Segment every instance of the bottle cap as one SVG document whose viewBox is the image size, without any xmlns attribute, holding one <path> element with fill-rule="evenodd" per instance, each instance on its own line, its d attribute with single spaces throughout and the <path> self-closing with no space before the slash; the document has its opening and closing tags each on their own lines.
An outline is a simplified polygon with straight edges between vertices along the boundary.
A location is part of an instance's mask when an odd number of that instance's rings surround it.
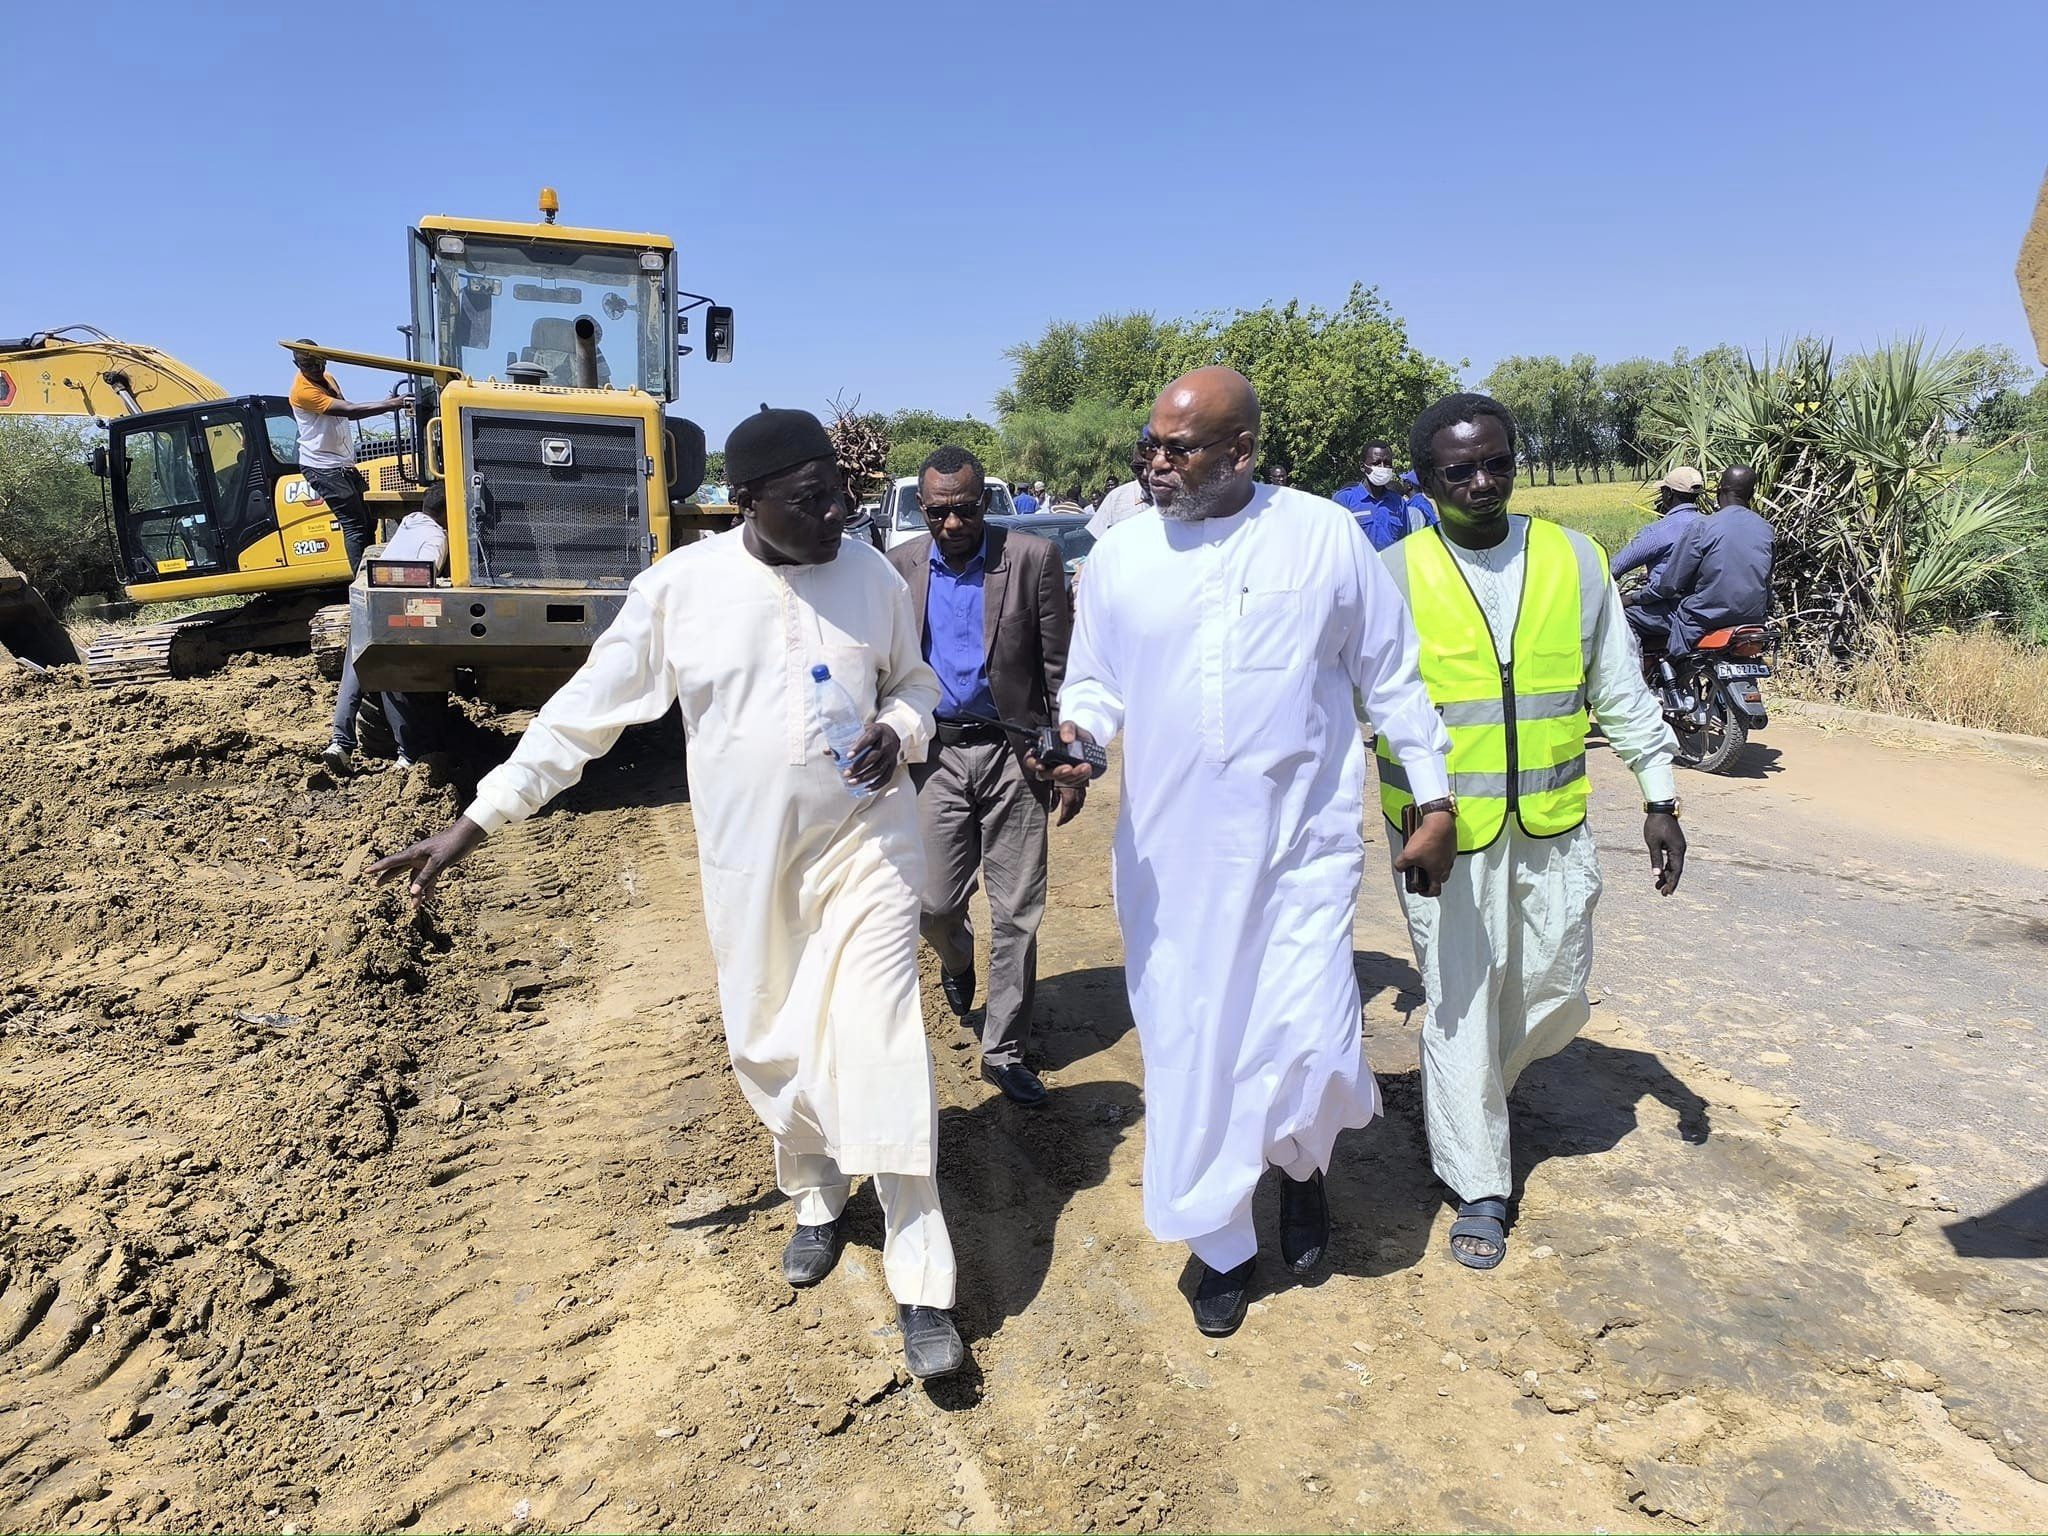
<svg viewBox="0 0 2048 1536">
<path fill-rule="evenodd" d="M 823 664 L 816 664 L 811 669 L 810 675 L 814 681 L 823 681 L 828 680 L 830 676 L 829 667 Z"/>
</svg>

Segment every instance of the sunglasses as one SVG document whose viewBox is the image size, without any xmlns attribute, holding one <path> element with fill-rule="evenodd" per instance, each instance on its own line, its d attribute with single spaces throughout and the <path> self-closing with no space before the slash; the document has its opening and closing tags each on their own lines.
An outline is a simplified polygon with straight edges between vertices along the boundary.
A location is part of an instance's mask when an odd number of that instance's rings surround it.
<svg viewBox="0 0 2048 1536">
<path fill-rule="evenodd" d="M 1183 466 L 1196 454 L 1204 450 L 1234 440 L 1235 434 L 1198 444 L 1185 444 L 1161 440 L 1148 440 L 1140 444 L 1140 451 L 1148 463 L 1153 455 L 1163 454 L 1172 465 Z"/>
<path fill-rule="evenodd" d="M 1482 461 L 1439 465 L 1436 471 L 1447 484 L 1462 484 L 1472 480 L 1482 468 L 1490 478 L 1501 479 L 1512 477 L 1517 463 L 1514 454 L 1502 454 Z"/>
</svg>

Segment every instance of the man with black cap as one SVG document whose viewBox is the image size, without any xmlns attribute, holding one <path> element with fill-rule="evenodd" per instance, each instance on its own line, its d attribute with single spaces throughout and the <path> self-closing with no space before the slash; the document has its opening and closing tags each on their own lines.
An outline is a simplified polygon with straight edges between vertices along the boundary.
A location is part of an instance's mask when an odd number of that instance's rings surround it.
<svg viewBox="0 0 2048 1536">
<path fill-rule="evenodd" d="M 468 811 L 440 833 L 370 867 L 379 880 L 407 870 L 415 901 L 429 893 L 438 875 L 504 824 L 529 816 L 566 787 L 630 725 L 657 719 L 678 703 L 690 745 L 691 807 L 728 1045 L 741 1090 L 773 1136 L 778 1184 L 792 1199 L 798 1226 L 781 1259 L 784 1278 L 800 1287 L 824 1280 L 839 1255 L 838 1221 L 855 1174 L 873 1175 L 886 1223 L 883 1268 L 897 1304 L 909 1371 L 924 1378 L 958 1369 L 964 1350 L 950 1317 L 956 1272 L 936 1186 L 936 1105 L 916 972 L 924 865 L 915 795 L 902 766 L 925 759 L 940 695 L 903 582 L 879 551 L 842 535 L 851 507 L 829 435 L 809 412 L 764 409 L 730 434 L 725 457 L 741 527 L 675 551 L 634 581 L 623 608 L 578 673 L 542 709 L 507 762 L 483 779 Z M 814 701 L 822 669 L 868 723 L 841 763 L 834 760 Z"/>
</svg>

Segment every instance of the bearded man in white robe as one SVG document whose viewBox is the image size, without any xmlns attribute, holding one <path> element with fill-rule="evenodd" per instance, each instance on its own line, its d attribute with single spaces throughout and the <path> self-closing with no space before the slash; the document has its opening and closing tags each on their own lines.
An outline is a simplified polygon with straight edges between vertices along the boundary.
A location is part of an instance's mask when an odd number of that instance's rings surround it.
<svg viewBox="0 0 2048 1536">
<path fill-rule="evenodd" d="M 1397 592 L 1348 512 L 1319 496 L 1255 483 L 1260 407 L 1249 382 L 1229 368 L 1205 368 L 1169 384 L 1150 415 L 1147 481 L 1155 507 L 1112 527 L 1090 555 L 1060 707 L 1064 737 L 1100 743 L 1123 735 L 1122 803 L 1115 841 L 1115 885 L 1131 1005 L 1143 1048 L 1147 1113 L 1144 1197 L 1147 1225 L 1159 1240 L 1187 1242 L 1201 1266 L 1192 1300 L 1196 1327 L 1214 1337 L 1235 1331 L 1249 1305 L 1258 1246 L 1251 1201 L 1266 1166 L 1282 1170 L 1280 1256 L 1295 1273 L 1312 1273 L 1324 1259 L 1331 1229 L 1323 1179 L 1339 1132 L 1371 1122 L 1380 1101 L 1365 1055 L 1351 932 L 1362 878 L 1365 755 L 1355 708 L 1359 698 L 1417 785 L 1444 794 L 1447 738 L 1416 673 L 1417 638 Z M 1455 843 L 1451 816 L 1427 813 L 1399 856 L 1429 889 L 1448 871 Z M 1084 766 L 1051 768 L 1055 782 L 1080 782 Z"/>
<path fill-rule="evenodd" d="M 885 1219 L 884 1265 L 912 1374 L 930 1378 L 959 1368 L 964 1352 L 951 1318 L 956 1269 L 936 1187 L 936 1103 L 916 970 L 924 858 L 914 791 L 901 767 L 925 757 L 940 686 L 920 655 L 920 628 L 900 576 L 865 540 L 841 541 L 850 506 L 827 432 L 809 412 L 764 410 L 736 427 L 725 449 L 742 527 L 674 551 L 634 580 L 622 609 L 577 673 L 537 715 L 508 761 L 483 779 L 469 809 L 444 831 L 370 867 L 379 879 L 408 870 L 415 899 L 495 829 L 530 815 L 567 787 L 631 725 L 655 720 L 678 704 L 690 748 L 691 806 L 727 1041 L 741 1091 L 773 1135 L 778 1183 L 794 1204 L 797 1228 L 783 1254 L 782 1273 L 793 1286 L 819 1283 L 837 1262 L 839 1220 L 855 1174 L 873 1175 Z M 830 755 L 814 698 L 813 666 L 824 666 L 869 723 L 842 766 Z"/>
</svg>

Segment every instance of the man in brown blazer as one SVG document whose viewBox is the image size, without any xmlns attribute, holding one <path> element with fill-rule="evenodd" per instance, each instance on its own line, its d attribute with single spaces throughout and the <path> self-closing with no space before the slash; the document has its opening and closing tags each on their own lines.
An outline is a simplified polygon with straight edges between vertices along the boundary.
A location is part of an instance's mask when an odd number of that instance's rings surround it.
<svg viewBox="0 0 2048 1536">
<path fill-rule="evenodd" d="M 1062 825 L 1081 810 L 1085 790 L 1053 787 L 1024 770 L 1028 741 L 1005 733 L 997 721 L 1033 728 L 1051 723 L 1064 675 L 1072 617 L 1059 548 L 1040 536 L 984 523 L 988 500 L 983 465 L 965 449 L 943 446 L 928 457 L 919 474 L 919 499 L 930 535 L 901 544 L 887 555 L 907 583 L 922 626 L 922 652 L 941 682 L 936 743 L 924 766 L 913 770 L 929 870 L 923 901 L 923 934 L 940 958 L 944 989 L 955 1014 L 966 1020 L 975 1000 L 974 937 L 967 907 L 981 873 L 986 873 L 992 926 L 989 999 L 981 1034 L 983 1077 L 1016 1103 L 1042 1104 L 1046 1089 L 1023 1062 L 1036 978 L 1036 938 L 1046 899 L 1049 812 Z"/>
</svg>

